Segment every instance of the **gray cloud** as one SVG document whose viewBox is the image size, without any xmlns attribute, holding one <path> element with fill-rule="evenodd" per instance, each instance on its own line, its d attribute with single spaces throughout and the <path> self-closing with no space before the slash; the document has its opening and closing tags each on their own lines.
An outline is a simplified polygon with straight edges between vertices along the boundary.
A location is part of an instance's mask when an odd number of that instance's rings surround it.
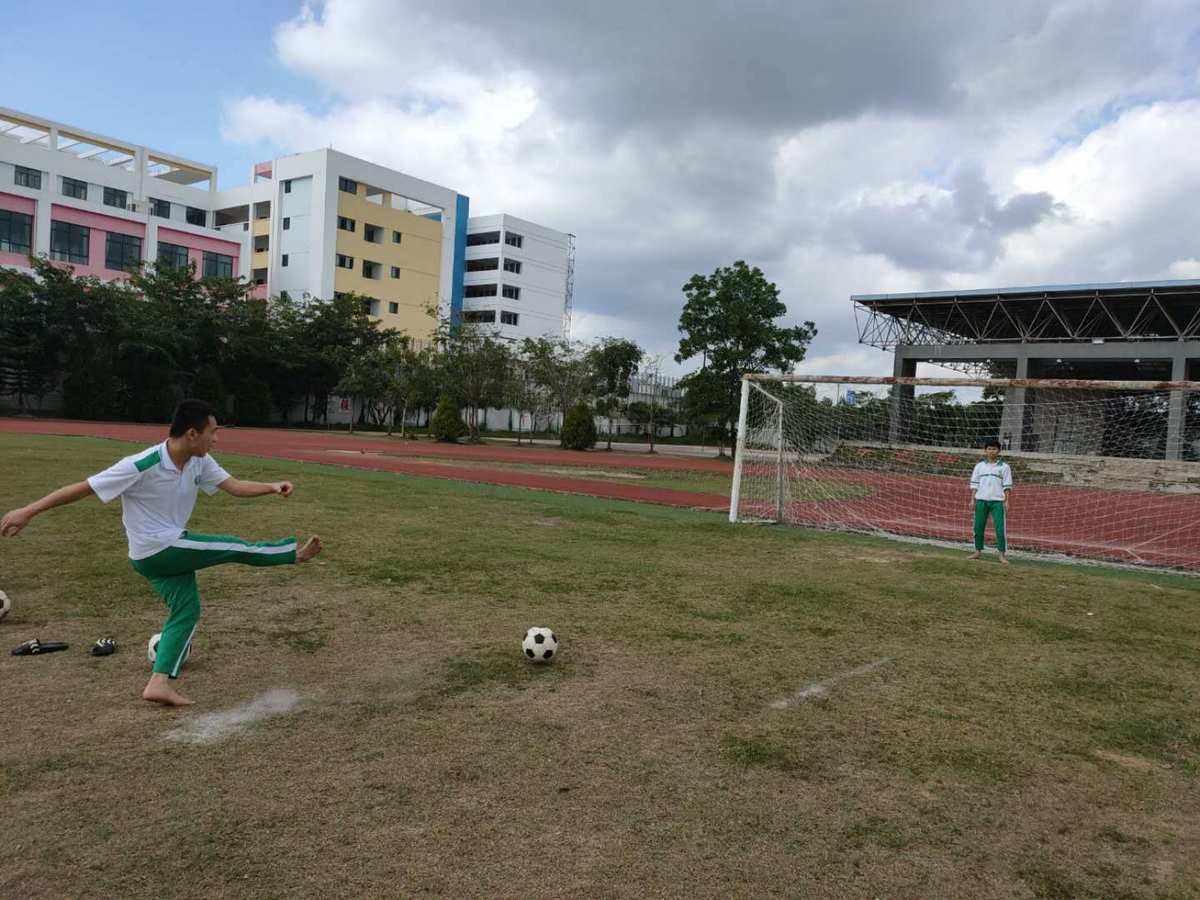
<svg viewBox="0 0 1200 900">
<path fill-rule="evenodd" d="M 1065 207 L 1046 192 L 1020 193 L 1000 204 L 978 166 L 967 166 L 954 177 L 949 193 L 896 204 L 867 204 L 845 214 L 835 226 L 844 229 L 846 239 L 862 253 L 882 254 L 899 267 L 918 271 L 939 270 L 958 272 L 979 272 L 990 268 L 1003 253 L 1003 238 L 1031 228 L 1052 214 L 1065 214 Z"/>
<path fill-rule="evenodd" d="M 1191 42 L 1200 31 L 1200 8 L 1181 0 L 1068 2 L 965 0 L 894 2 L 698 0 L 688 3 L 443 0 L 439 5 L 390 0 L 335 0 L 283 27 L 276 38 L 280 58 L 292 70 L 317 82 L 349 119 L 307 104 L 304 130 L 286 128 L 286 116 L 256 134 L 251 115 L 240 140 L 267 139 L 291 151 L 336 137 L 338 147 L 464 190 L 478 213 L 503 210 L 578 234 L 577 305 L 580 316 L 664 350 L 673 348 L 685 279 L 744 257 L 779 284 L 792 321 L 814 319 L 822 331 L 812 354 L 862 360 L 848 298 L 851 293 L 1094 278 L 1155 277 L 1178 260 L 1199 256 L 1190 238 L 1200 226 L 1186 199 L 1200 174 L 1184 154 L 1147 169 L 1122 169 L 1128 201 L 1108 208 L 1093 202 L 1112 148 L 1132 127 L 1121 114 L 1196 94 L 1199 82 Z M 533 114 L 499 125 L 470 108 L 480 95 L 515 86 L 537 95 Z M 1139 124 L 1146 142 L 1191 141 L 1187 129 L 1159 137 L 1152 122 Z M 1163 110 L 1178 121 L 1200 120 L 1200 109 L 1178 104 Z M 447 140 L 421 150 L 421 121 Z"/>
</svg>

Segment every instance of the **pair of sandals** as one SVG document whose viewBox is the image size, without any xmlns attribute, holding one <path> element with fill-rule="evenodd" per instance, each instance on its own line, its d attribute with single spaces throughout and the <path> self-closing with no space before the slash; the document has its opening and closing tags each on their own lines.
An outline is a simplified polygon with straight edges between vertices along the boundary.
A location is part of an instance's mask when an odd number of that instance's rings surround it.
<svg viewBox="0 0 1200 900">
<path fill-rule="evenodd" d="M 43 642 L 35 638 L 24 642 L 10 652 L 13 656 L 37 655 L 69 649 L 69 644 L 62 642 Z M 101 638 L 94 643 L 89 652 L 93 656 L 106 656 L 115 653 L 117 646 L 115 640 L 111 638 Z"/>
</svg>

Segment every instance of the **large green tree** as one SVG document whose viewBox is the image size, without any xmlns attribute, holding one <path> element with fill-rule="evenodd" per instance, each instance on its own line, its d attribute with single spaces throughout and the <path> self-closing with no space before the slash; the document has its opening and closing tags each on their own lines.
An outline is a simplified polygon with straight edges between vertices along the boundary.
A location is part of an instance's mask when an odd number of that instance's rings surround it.
<svg viewBox="0 0 1200 900">
<path fill-rule="evenodd" d="M 712 372 L 721 388 L 706 391 L 712 402 L 711 412 L 726 437 L 731 435 L 737 418 L 740 395 L 740 380 L 744 374 L 774 371 L 789 373 L 804 357 L 808 344 L 817 332 L 812 321 L 789 327 L 779 323 L 787 311 L 775 284 L 768 281 L 760 269 L 738 259 L 733 265 L 717 268 L 710 276 L 694 275 L 683 287 L 685 302 L 679 321 L 681 339 L 675 359 L 678 363 L 701 356 L 703 368 Z"/>
</svg>

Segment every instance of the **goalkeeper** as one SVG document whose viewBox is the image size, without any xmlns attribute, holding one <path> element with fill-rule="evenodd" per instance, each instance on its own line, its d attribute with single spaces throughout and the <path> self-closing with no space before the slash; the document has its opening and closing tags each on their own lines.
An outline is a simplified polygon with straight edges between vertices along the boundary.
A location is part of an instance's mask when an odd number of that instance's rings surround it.
<svg viewBox="0 0 1200 900">
<path fill-rule="evenodd" d="M 999 459 L 999 442 L 990 439 L 985 446 L 986 458 L 975 465 L 970 480 L 970 487 L 973 495 L 972 508 L 974 519 L 974 551 L 967 559 L 979 559 L 984 548 L 984 538 L 988 516 L 992 518 L 1000 562 L 1008 565 L 1005 522 L 1009 496 L 1013 484 L 1011 470 L 1008 464 Z"/>
</svg>

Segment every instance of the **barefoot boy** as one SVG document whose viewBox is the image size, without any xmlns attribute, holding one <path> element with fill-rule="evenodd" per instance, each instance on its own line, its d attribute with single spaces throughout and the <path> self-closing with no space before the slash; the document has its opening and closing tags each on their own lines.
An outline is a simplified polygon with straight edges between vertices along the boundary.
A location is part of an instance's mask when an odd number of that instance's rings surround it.
<svg viewBox="0 0 1200 900">
<path fill-rule="evenodd" d="M 0 537 L 16 536 L 36 514 L 95 494 L 103 503 L 121 497 L 131 563 L 165 601 L 169 614 L 163 628 L 152 675 L 143 692 L 143 699 L 177 707 L 193 703 L 171 686 L 190 647 L 201 612 L 195 571 L 226 562 L 265 566 L 307 562 L 323 549 L 320 539 L 314 535 L 298 550 L 296 538 L 254 543 L 230 536 L 197 534 L 185 530 L 200 489 L 213 495 L 218 488 L 236 497 L 253 497 L 268 494 L 292 495 L 291 482 L 264 483 L 235 480 L 208 453 L 215 444 L 218 427 L 212 406 L 202 400 L 183 400 L 176 409 L 167 440 L 125 458 L 83 482 L 66 486 L 27 506 L 7 513 L 0 522 Z"/>
</svg>

